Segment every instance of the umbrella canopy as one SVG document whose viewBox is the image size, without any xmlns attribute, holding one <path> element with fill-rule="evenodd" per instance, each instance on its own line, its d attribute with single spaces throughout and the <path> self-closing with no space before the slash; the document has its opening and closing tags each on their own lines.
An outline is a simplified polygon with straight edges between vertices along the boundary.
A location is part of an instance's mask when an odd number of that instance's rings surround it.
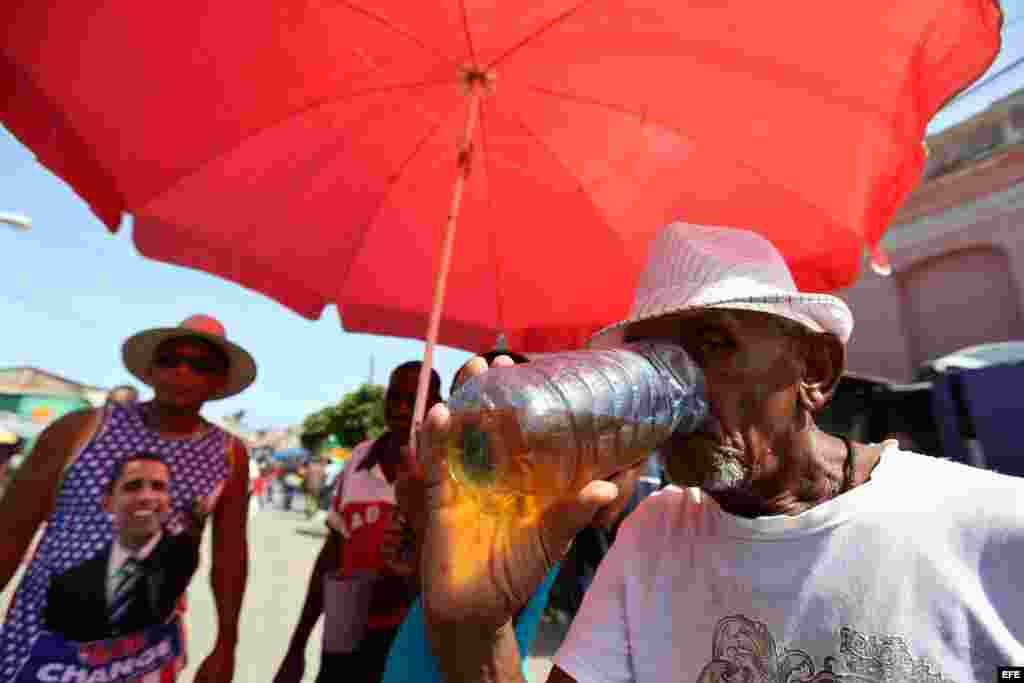
<svg viewBox="0 0 1024 683">
<path fill-rule="evenodd" d="M 547 351 L 577 345 L 593 331 L 625 315 L 650 236 L 671 219 L 760 230 L 782 250 L 804 290 L 831 290 L 853 282 L 865 248 L 876 245 L 894 211 L 920 176 L 925 125 L 942 103 L 985 70 L 999 48 L 1000 11 L 991 0 L 867 0 L 855 3 L 789 3 L 556 0 L 418 3 L 401 0 L 255 0 L 244 5 L 186 0 L 156 11 L 149 3 L 13 0 L 0 7 L 6 37 L 0 55 L 2 122 L 54 172 L 69 182 L 113 231 L 130 212 L 137 246 L 144 255 L 218 274 L 268 295 L 311 319 L 335 302 L 346 330 L 423 338 L 432 304 L 431 283 L 450 247 L 451 266 L 438 341 L 471 350 L 490 348 L 500 331 L 514 350 Z M 453 242 L 441 238 L 447 217 L 460 211 L 460 230 Z"/>
</svg>

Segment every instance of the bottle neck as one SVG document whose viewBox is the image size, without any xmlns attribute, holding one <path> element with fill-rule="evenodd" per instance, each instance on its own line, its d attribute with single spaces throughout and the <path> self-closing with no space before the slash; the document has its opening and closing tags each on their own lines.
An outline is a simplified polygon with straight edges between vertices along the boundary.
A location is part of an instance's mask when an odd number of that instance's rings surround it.
<svg viewBox="0 0 1024 683">
<path fill-rule="evenodd" d="M 697 430 L 711 415 L 706 399 L 706 385 L 703 371 L 693 358 L 677 343 L 661 340 L 646 340 L 624 344 L 621 348 L 640 354 L 655 367 L 659 375 L 673 385 L 673 390 L 669 394 L 675 404 L 672 409 L 677 415 L 676 431 L 682 430 L 688 433 Z"/>
</svg>

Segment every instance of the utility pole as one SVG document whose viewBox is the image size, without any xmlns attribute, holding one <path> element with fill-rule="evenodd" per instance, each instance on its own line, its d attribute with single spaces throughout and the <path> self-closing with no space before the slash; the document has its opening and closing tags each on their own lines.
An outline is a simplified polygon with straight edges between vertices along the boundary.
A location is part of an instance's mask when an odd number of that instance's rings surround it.
<svg viewBox="0 0 1024 683">
<path fill-rule="evenodd" d="M 374 385 L 374 357 L 372 353 L 369 358 L 369 368 L 368 385 Z"/>
</svg>

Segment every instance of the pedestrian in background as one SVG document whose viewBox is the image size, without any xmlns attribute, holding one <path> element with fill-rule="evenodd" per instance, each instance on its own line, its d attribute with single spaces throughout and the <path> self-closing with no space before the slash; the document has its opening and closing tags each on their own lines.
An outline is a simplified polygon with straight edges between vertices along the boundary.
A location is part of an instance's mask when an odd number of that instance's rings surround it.
<svg viewBox="0 0 1024 683">
<path fill-rule="evenodd" d="M 0 430 L 0 498 L 4 494 L 12 468 L 10 462 L 20 455 L 25 442 L 25 440 L 13 433 Z"/>
<path fill-rule="evenodd" d="M 247 516 L 248 454 L 242 442 L 200 417 L 203 404 L 238 394 L 256 379 L 256 365 L 249 353 L 226 338 L 222 324 L 207 316 L 193 316 L 176 327 L 153 328 L 130 337 L 122 346 L 123 361 L 130 372 L 154 390 L 153 401 L 142 403 L 109 403 L 102 408 L 75 412 L 64 416 L 45 429 L 0 503 L 0 590 L 10 581 L 44 520 L 46 528 L 18 589 L 0 635 L 0 680 L 8 681 L 36 653 L 53 578 L 95 558 L 113 543 L 115 530 L 102 498 L 124 462 L 142 451 L 160 456 L 170 472 L 170 489 L 167 513 L 171 520 L 190 518 L 197 506 L 212 506 L 211 582 L 217 609 L 217 636 L 212 652 L 201 662 L 194 680 L 198 683 L 225 683 L 233 680 L 239 615 L 247 577 Z M 130 651 L 146 633 L 131 637 L 118 648 Z M 86 678 L 107 681 L 106 671 Z"/>
<path fill-rule="evenodd" d="M 414 361 L 401 364 L 391 374 L 385 396 L 385 416 L 389 430 L 377 439 L 357 445 L 336 483 L 335 496 L 327 520 L 328 534 L 312 572 L 302 612 L 273 683 L 298 683 L 303 679 L 307 641 L 320 615 L 324 615 L 323 639 L 317 683 L 344 681 L 355 683 L 378 683 L 383 673 L 386 658 L 397 631 L 419 590 L 416 557 L 403 557 L 402 549 L 410 547 L 409 526 L 398 512 L 395 485 L 404 457 L 403 451 L 409 439 L 421 363 Z M 432 370 L 427 407 L 441 401 L 439 375 Z"/>
<path fill-rule="evenodd" d="M 322 494 L 326 479 L 326 465 L 321 456 L 314 455 L 306 469 L 304 480 L 305 504 L 305 512 L 307 519 L 312 518 L 319 509 Z"/>
<path fill-rule="evenodd" d="M 304 472 L 305 468 L 303 464 L 295 460 L 291 460 L 286 462 L 283 468 L 283 475 L 280 479 L 283 495 L 283 509 L 291 511 L 293 508 L 293 504 L 296 494 L 301 494 L 304 486 Z"/>
<path fill-rule="evenodd" d="M 266 478 L 263 466 L 251 458 L 249 465 L 249 499 L 250 503 L 255 502 L 258 508 L 263 509 L 265 502 Z"/>
<path fill-rule="evenodd" d="M 413 605 L 398 631 L 389 651 L 382 683 L 442 683 L 440 671 L 427 639 L 421 595 Z M 413 536 L 420 545 L 424 539 L 426 519 L 426 490 L 422 472 L 414 459 L 403 471 L 396 485 L 396 493 L 399 505 L 413 522 Z M 536 635 L 544 610 L 548 603 L 557 571 L 553 568 L 542 584 L 535 590 L 527 603 L 516 615 L 514 621 L 515 638 L 520 645 L 520 653 L 523 659 L 528 654 Z M 450 394 L 455 394 L 464 382 L 488 364 L 509 365 L 531 362 L 529 357 L 509 350 L 496 349 L 471 359 L 455 373 L 450 389 Z"/>
</svg>

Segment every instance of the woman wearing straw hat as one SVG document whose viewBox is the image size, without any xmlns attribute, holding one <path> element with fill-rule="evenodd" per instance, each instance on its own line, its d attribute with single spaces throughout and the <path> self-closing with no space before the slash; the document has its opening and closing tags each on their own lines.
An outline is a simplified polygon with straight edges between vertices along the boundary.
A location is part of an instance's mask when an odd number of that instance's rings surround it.
<svg viewBox="0 0 1024 683">
<path fill-rule="evenodd" d="M 0 636 L 0 680 L 12 680 L 19 669 L 46 665 L 45 656 L 33 648 L 39 643 L 49 584 L 52 577 L 93 558 L 112 542 L 115 530 L 101 499 L 120 463 L 141 450 L 159 455 L 171 470 L 170 508 L 162 522 L 170 526 L 198 518 L 196 511 L 208 512 L 213 520 L 213 548 L 211 578 L 218 615 L 218 635 L 213 651 L 200 665 L 195 680 L 200 683 L 227 682 L 233 677 L 239 613 L 247 577 L 247 511 L 248 455 L 242 443 L 199 416 L 204 403 L 240 393 L 256 379 L 256 365 L 250 354 L 227 338 L 223 327 L 215 318 L 196 314 L 177 326 L 149 329 L 132 336 L 121 347 L 125 368 L 155 391 L 151 402 L 109 402 L 104 408 L 68 414 L 45 430 L 0 504 L 0 589 L 10 581 L 42 521 L 48 522 L 38 548 L 20 584 Z M 181 629 L 182 604 L 171 625 Z M 69 653 L 79 646 L 68 642 Z"/>
</svg>

